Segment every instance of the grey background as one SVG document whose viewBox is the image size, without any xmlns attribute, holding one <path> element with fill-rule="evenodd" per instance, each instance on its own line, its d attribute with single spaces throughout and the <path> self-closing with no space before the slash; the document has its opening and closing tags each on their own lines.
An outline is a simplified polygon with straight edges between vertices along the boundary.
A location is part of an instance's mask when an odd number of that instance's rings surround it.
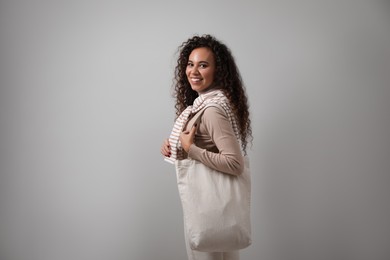
<svg viewBox="0 0 390 260">
<path fill-rule="evenodd" d="M 390 6 L 388 1 L 91 1 L 84 0 L 55 1 L 2 0 L 0 4 L 0 171 L 0 260 L 112 260 L 185 259 L 181 209 L 172 165 L 163 161 L 159 152 L 162 140 L 168 136 L 174 119 L 173 101 L 171 87 L 177 47 L 185 40 L 195 34 L 211 33 L 228 45 L 237 59 L 248 92 L 255 139 L 249 153 L 251 160 L 253 180 L 253 245 L 242 252 L 242 259 L 289 260 L 335 259 L 378 260 L 390 259 L 390 175 L 390 102 L 390 52 Z"/>
</svg>

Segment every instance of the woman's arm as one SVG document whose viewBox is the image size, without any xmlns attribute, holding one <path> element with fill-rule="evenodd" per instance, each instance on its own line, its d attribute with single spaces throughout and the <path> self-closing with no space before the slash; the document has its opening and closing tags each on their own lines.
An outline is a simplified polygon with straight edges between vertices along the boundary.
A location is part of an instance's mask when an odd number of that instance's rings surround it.
<svg viewBox="0 0 390 260">
<path fill-rule="evenodd" d="M 206 108 L 202 116 L 200 124 L 197 127 L 200 133 L 208 133 L 219 152 L 219 153 L 208 151 L 193 144 L 190 145 L 188 151 L 188 156 L 203 163 L 204 164 L 209 167 L 228 174 L 237 175 L 241 174 L 244 168 L 244 161 L 239 144 L 231 124 L 225 112 L 220 108 L 211 106 L 211 107 Z"/>
</svg>

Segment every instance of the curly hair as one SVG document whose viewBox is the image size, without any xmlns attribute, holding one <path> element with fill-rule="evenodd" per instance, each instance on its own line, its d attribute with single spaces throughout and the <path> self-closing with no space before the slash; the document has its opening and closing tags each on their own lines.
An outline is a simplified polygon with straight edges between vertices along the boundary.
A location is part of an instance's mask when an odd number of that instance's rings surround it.
<svg viewBox="0 0 390 260">
<path fill-rule="evenodd" d="M 205 47 L 210 49 L 213 53 L 215 58 L 216 68 L 213 85 L 220 87 L 228 99 L 233 112 L 237 121 L 240 137 L 242 149 L 246 154 L 246 147 L 249 139 L 252 139 L 251 121 L 249 117 L 249 110 L 248 101 L 242 79 L 232 54 L 229 48 L 214 37 L 210 35 L 204 35 L 202 36 L 195 36 L 182 43 L 178 48 L 179 55 L 175 69 L 174 80 L 174 96 L 176 100 L 175 108 L 177 117 L 184 111 L 186 107 L 193 104 L 194 100 L 198 97 L 198 93 L 192 89 L 186 75 L 186 69 L 191 52 L 196 48 Z"/>
</svg>

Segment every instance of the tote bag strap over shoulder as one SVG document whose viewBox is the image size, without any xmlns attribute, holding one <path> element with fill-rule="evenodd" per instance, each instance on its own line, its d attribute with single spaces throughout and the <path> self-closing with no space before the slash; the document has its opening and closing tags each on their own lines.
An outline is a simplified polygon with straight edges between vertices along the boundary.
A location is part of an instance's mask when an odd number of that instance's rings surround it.
<svg viewBox="0 0 390 260">
<path fill-rule="evenodd" d="M 202 109 L 195 114 L 192 119 L 195 118 L 195 120 L 193 124 L 199 124 L 201 117 L 206 109 L 210 107 L 216 107 L 218 108 L 226 114 L 225 110 L 219 105 L 215 103 L 211 103 L 207 105 Z"/>
</svg>

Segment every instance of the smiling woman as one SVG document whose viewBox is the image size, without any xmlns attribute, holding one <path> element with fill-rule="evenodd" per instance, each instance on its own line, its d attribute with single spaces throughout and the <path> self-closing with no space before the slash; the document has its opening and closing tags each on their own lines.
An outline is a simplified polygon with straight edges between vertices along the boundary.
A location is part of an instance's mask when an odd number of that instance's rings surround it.
<svg viewBox="0 0 390 260">
<path fill-rule="evenodd" d="M 247 194 L 239 197 L 237 204 L 244 209 L 228 211 L 234 200 L 227 192 L 223 192 L 221 196 L 217 195 L 215 189 L 205 187 L 211 183 L 224 183 L 223 188 L 228 188 L 233 186 L 226 182 L 211 180 L 204 182 L 196 182 L 194 178 L 184 189 L 191 198 L 199 198 L 211 192 L 206 203 L 213 213 L 212 217 L 217 218 L 218 223 L 209 224 L 207 218 L 203 217 L 206 213 L 197 206 L 195 210 L 186 210 L 185 205 L 194 203 L 186 203 L 185 196 L 180 192 L 183 205 L 186 246 L 189 260 L 239 260 L 239 249 L 245 248 L 251 243 L 250 236 L 250 227 L 244 226 L 250 222 L 249 218 L 241 218 L 236 216 L 237 211 L 242 216 L 249 215 L 249 200 L 241 199 L 250 197 L 250 189 L 249 173 L 245 158 L 247 140 L 251 135 L 251 130 L 247 99 L 238 69 L 230 51 L 225 45 L 209 35 L 200 37 L 196 36 L 182 44 L 175 72 L 176 109 L 177 119 L 169 139 L 165 140 L 160 151 L 167 161 L 176 164 L 179 188 L 184 186 L 179 176 L 183 176 L 181 167 L 187 162 L 195 162 L 218 172 L 214 174 L 207 172 L 207 176 L 217 176 L 236 183 L 249 183 L 234 193 Z M 214 237 L 203 244 L 204 248 L 200 248 L 196 245 L 205 232 L 215 234 L 213 227 L 223 234 L 223 242 L 215 246 L 219 240 Z M 229 207 L 222 206 L 226 201 L 222 203 L 210 203 L 214 197 L 222 197 L 229 201 Z M 188 177 L 202 176 L 202 170 L 191 168 L 196 175 L 189 173 Z M 235 226 L 230 222 L 224 227 L 222 219 L 233 219 Z M 201 223 L 199 229 L 195 228 L 190 222 Z M 223 212 L 221 216 L 217 217 L 217 212 Z M 202 190 L 202 196 L 197 190 Z M 203 230 L 198 233 L 193 230 Z M 233 234 L 231 238 L 226 234 Z M 201 216 L 196 214 L 202 212 Z"/>
</svg>

